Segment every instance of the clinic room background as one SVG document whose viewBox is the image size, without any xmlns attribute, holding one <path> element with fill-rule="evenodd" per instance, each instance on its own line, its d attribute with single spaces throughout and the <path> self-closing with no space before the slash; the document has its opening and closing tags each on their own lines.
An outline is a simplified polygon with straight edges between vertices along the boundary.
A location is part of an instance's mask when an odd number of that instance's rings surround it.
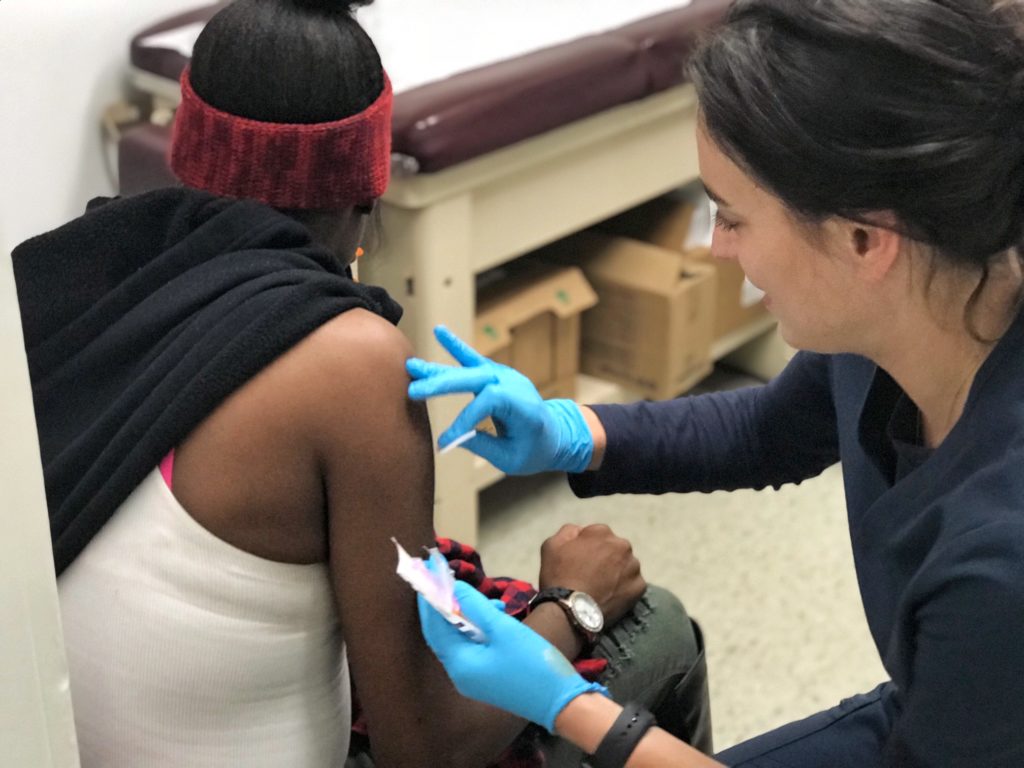
<svg viewBox="0 0 1024 768">
<path fill-rule="evenodd" d="M 363 280 L 385 285 L 406 308 L 405 329 L 416 354 L 441 359 L 430 329 L 444 320 L 485 354 L 527 372 L 544 396 L 608 402 L 671 397 L 759 384 L 777 373 L 793 355 L 736 265 L 718 264 L 708 255 L 714 210 L 696 179 L 692 94 L 675 83 L 529 136 L 461 158 L 457 149 L 395 158 L 392 186 L 383 206 L 381 240 L 359 267 Z M 605 523 L 632 543 L 647 580 L 676 594 L 705 634 L 716 748 L 722 749 L 783 723 L 817 712 L 853 691 L 867 690 L 886 678 L 867 630 L 853 568 L 839 467 L 797 487 L 725 493 L 577 499 L 559 477 L 508 478 L 466 451 L 438 457 L 438 532 L 477 545 L 490 574 L 536 574 L 541 545 L 557 525 Z M 125 138 L 132 167 L 120 173 L 139 191 L 161 173 L 154 162 L 167 145 L 167 73 L 140 79 L 130 71 L 130 42 L 144 29 L 203 4 L 194 0 L 1 0 L 0 5 L 0 114 L 5 115 L 0 134 L 0 245 L 7 254 L 20 242 L 81 215 L 87 200 L 119 192 L 117 139 Z M 475 61 L 505 56 L 485 41 L 454 63 L 430 54 L 420 39 L 392 69 L 398 95 Z M 624 25 L 689 4 L 654 0 L 631 11 L 613 0 L 591 18 L 592 31 Z M 435 439 L 465 402 L 430 405 Z M 399 0 L 381 0 L 361 13 L 372 36 L 381 6 L 404 6 Z M 619 179 L 619 198 L 586 189 L 609 177 Z M 632 307 L 641 325 L 624 330 L 617 319 L 622 306 Z M 650 333 L 651 323 L 678 317 L 672 335 Z M 459 14 L 461 3 L 436 2 L 430 15 Z M 432 128 L 409 116 L 409 138 Z M 542 36 L 525 46 L 535 50 L 557 42 Z M 519 11 L 542 15 L 550 0 Z M 444 255 L 447 268 L 432 272 L 429 263 Z M 416 56 L 430 57 L 430 68 L 416 67 Z M 551 17 L 571 19 L 569 7 Z M 380 45 L 386 68 L 390 49 Z"/>
</svg>

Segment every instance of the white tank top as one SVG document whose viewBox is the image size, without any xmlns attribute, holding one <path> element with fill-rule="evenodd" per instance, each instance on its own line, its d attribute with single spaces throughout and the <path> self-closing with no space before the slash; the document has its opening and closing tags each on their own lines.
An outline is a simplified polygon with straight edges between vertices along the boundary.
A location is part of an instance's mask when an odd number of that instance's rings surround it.
<svg viewBox="0 0 1024 768">
<path fill-rule="evenodd" d="M 83 768 L 314 768 L 343 767 L 349 740 L 351 709 L 348 668 L 327 566 L 283 564 L 262 559 L 224 542 L 197 523 L 176 500 L 157 469 L 152 472 L 58 580 L 70 675 L 71 691 Z"/>
</svg>

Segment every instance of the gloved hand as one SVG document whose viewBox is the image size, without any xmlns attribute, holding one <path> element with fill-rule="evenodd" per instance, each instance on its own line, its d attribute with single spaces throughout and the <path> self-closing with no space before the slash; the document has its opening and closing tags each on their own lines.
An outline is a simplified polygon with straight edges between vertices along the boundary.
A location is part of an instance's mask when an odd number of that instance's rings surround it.
<svg viewBox="0 0 1024 768">
<path fill-rule="evenodd" d="M 442 663 L 458 691 L 466 697 L 489 704 L 541 725 L 553 733 L 555 720 L 568 703 L 583 693 L 598 692 L 608 695 L 608 690 L 599 684 L 585 681 L 557 649 L 532 629 L 504 613 L 502 609 L 465 582 L 456 582 L 455 592 L 462 614 L 485 633 L 487 640 L 483 643 L 474 642 L 449 623 L 419 595 L 418 602 L 421 627 L 427 643 Z"/>
<path fill-rule="evenodd" d="M 460 363 L 461 367 L 433 364 L 414 357 L 407 361 L 406 368 L 413 380 L 408 389 L 409 398 L 420 400 L 453 393 L 471 393 L 476 395 L 438 440 L 438 445 L 443 448 L 488 417 L 492 418 L 500 434 L 496 437 L 481 433 L 465 443 L 465 447 L 508 474 L 523 475 L 547 471 L 584 472 L 590 464 L 593 452 L 593 438 L 578 405 L 570 400 L 544 400 L 529 379 L 514 369 L 495 362 L 479 354 L 442 325 L 435 329 L 435 336 L 444 348 Z"/>
</svg>

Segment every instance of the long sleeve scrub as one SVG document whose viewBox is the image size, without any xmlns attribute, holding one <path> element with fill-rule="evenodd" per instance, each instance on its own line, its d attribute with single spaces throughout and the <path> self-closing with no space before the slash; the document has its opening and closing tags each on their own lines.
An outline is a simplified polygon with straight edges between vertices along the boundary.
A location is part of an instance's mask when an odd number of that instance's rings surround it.
<svg viewBox="0 0 1024 768">
<path fill-rule="evenodd" d="M 813 477 L 837 461 L 842 462 L 851 539 L 860 591 L 870 630 L 890 680 L 872 692 L 846 700 L 838 707 L 729 749 L 718 758 L 733 766 L 860 768 L 879 766 L 1005 768 L 1024 766 L 1024 317 L 1018 317 L 977 374 L 960 420 L 934 452 L 920 445 L 918 410 L 886 372 L 860 356 L 799 353 L 779 377 L 764 386 L 655 403 L 594 407 L 608 434 L 607 451 L 599 470 L 569 477 L 574 492 L 583 497 L 615 493 L 708 492 L 723 489 L 775 487 Z"/>
</svg>

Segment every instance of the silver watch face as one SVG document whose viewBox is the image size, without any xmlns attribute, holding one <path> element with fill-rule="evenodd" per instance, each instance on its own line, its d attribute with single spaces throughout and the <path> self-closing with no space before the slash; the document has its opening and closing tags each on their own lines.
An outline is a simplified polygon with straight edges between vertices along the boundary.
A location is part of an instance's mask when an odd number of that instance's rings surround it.
<svg viewBox="0 0 1024 768">
<path fill-rule="evenodd" d="M 598 633 L 603 629 L 604 623 L 603 613 L 594 599 L 588 594 L 581 592 L 574 592 L 568 599 L 572 612 L 583 629 L 589 632 Z"/>
</svg>

